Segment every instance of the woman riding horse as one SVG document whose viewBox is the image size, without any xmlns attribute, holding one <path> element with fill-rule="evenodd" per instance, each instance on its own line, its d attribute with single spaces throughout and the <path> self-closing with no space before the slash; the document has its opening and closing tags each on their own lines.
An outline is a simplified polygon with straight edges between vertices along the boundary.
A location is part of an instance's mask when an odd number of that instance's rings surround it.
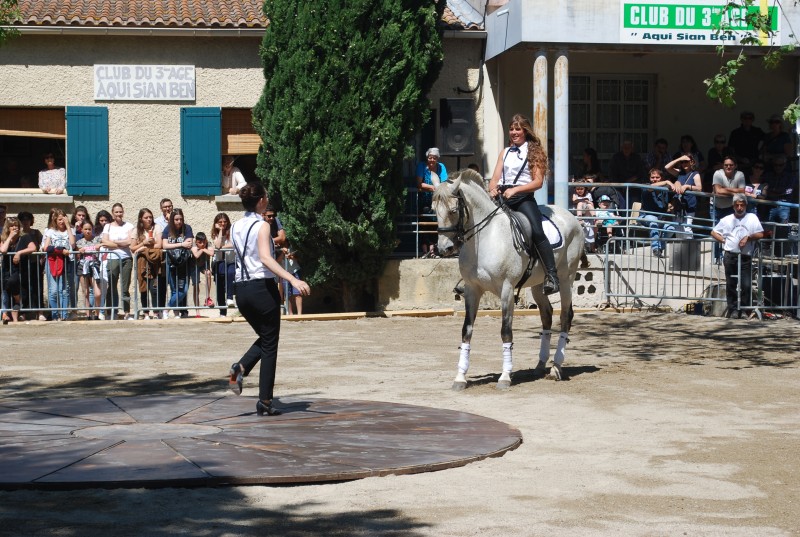
<svg viewBox="0 0 800 537">
<path fill-rule="evenodd" d="M 548 296 L 559 291 L 559 281 L 552 247 L 543 230 L 541 214 L 533 193 L 543 186 L 545 176 L 548 170 L 548 161 L 546 153 L 540 141 L 533 131 L 530 121 L 519 113 L 512 117 L 509 129 L 509 146 L 499 156 L 489 186 L 489 194 L 494 198 L 502 195 L 509 207 L 524 214 L 530 222 L 532 234 L 532 243 L 542 261 L 545 273 L 543 289 Z"/>
</svg>

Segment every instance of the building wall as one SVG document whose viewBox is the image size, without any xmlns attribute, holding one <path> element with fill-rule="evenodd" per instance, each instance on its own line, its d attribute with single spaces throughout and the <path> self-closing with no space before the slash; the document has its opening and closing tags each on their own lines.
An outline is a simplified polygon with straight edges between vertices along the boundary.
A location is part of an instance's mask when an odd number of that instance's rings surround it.
<svg viewBox="0 0 800 537">
<path fill-rule="evenodd" d="M 180 108 L 202 106 L 248 108 L 256 103 L 263 87 L 263 75 L 258 55 L 259 37 L 180 37 L 38 36 L 24 35 L 0 48 L 0 92 L 3 96 L 2 106 L 27 107 L 107 106 L 109 114 L 109 194 L 107 198 L 74 198 L 74 205 L 85 204 L 92 215 L 120 201 L 126 208 L 126 220 L 134 221 L 139 208 L 148 207 L 158 216 L 159 199 L 170 196 L 176 206 L 184 209 L 188 222 L 197 230 L 210 230 L 214 215 L 223 209 L 234 217 L 241 213 L 239 203 L 216 203 L 213 197 L 181 197 L 180 152 Z M 93 64 L 146 64 L 195 65 L 196 101 L 163 102 L 127 101 L 95 102 L 93 98 Z M 37 203 L 26 206 L 14 203 L 9 211 L 29 210 L 36 215 L 37 227 L 42 227 L 50 205 Z"/>
<path fill-rule="evenodd" d="M 475 155 L 461 157 L 461 166 L 465 168 L 470 163 L 477 163 L 483 172 L 487 171 L 483 158 L 484 138 L 482 126 L 484 122 L 480 98 L 481 92 L 479 88 L 474 93 L 460 93 L 457 88 L 464 90 L 477 88 L 479 83 L 482 54 L 482 39 L 445 38 L 443 43 L 444 55 L 444 63 L 438 79 L 429 94 L 429 99 L 433 108 L 438 108 L 440 98 L 471 98 L 475 100 Z M 442 157 L 442 161 L 448 170 L 455 170 L 457 162 L 457 157 Z M 441 141 L 437 130 L 437 144 L 441 146 Z"/>
</svg>

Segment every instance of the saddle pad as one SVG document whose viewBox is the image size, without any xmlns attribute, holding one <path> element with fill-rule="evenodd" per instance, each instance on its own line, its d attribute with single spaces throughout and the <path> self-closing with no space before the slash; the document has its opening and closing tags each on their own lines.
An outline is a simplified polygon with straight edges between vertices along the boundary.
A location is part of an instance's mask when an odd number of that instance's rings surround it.
<svg viewBox="0 0 800 537">
<path fill-rule="evenodd" d="M 560 230 L 550 218 L 542 214 L 542 224 L 544 232 L 554 251 L 560 248 L 565 244 Z M 510 214 L 512 222 L 512 226 L 516 226 L 518 230 L 527 228 L 528 226 L 527 218 L 521 213 L 512 210 L 509 214 Z M 523 228 L 522 222 L 527 223 Z"/>
<path fill-rule="evenodd" d="M 551 219 L 544 215 L 542 215 L 542 223 L 544 232 L 554 250 L 561 248 L 564 243 L 562 235 L 559 229 Z"/>
</svg>

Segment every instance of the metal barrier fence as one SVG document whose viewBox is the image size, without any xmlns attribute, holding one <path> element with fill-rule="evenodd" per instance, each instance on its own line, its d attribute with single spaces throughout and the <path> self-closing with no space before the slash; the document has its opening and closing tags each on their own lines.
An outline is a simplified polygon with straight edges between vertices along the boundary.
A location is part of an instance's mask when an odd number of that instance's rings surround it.
<svg viewBox="0 0 800 537">
<path fill-rule="evenodd" d="M 3 291 L 0 309 L 4 317 L 22 316 L 25 320 L 130 319 L 187 318 L 193 310 L 197 317 L 203 311 L 218 310 L 220 316 L 227 315 L 229 309 L 236 309 L 233 290 L 235 271 L 234 251 L 229 248 L 216 250 L 212 260 L 206 256 L 199 261 L 193 257 L 178 265 L 169 261 L 167 251 L 156 249 L 127 258 L 121 258 L 113 252 L 100 252 L 85 255 L 73 250 L 61 256 L 49 256 L 60 261 L 50 262 L 46 252 L 36 252 L 21 257 L 19 265 L 12 263 L 13 254 L 0 254 L 0 287 Z M 281 282 L 279 289 L 286 295 L 282 309 L 284 313 L 290 311 L 289 296 L 286 292 L 288 285 Z"/>
<path fill-rule="evenodd" d="M 398 220 L 398 247 L 392 255 L 396 257 L 427 257 L 426 245 L 435 244 L 437 239 L 436 222 L 435 214 L 424 209 L 424 204 L 419 201 L 420 192 L 414 187 L 408 187 L 407 191 L 406 206 L 404 212 Z M 576 181 L 568 183 L 569 187 L 581 186 L 592 187 L 605 186 L 615 187 L 624 197 L 627 206 L 616 208 L 626 237 L 631 235 L 631 228 L 638 228 L 641 195 L 644 190 L 669 191 L 666 187 L 652 187 L 646 184 L 628 183 L 587 183 Z M 691 194 L 696 197 L 701 206 L 695 214 L 680 223 L 688 231 L 697 236 L 708 236 L 715 223 L 716 199 L 715 194 L 695 191 Z M 759 210 L 763 213 L 768 213 L 771 208 L 782 207 L 797 211 L 799 204 L 779 201 L 772 201 L 748 197 L 748 210 Z M 762 220 L 763 227 L 768 228 L 768 223 Z M 597 199 L 594 206 L 597 208 Z"/>
<path fill-rule="evenodd" d="M 691 305 L 691 313 L 722 315 L 727 306 L 727 294 L 731 285 L 735 285 L 735 310 L 753 312 L 760 316 L 765 311 L 789 312 L 796 317 L 800 314 L 799 299 L 797 241 L 792 239 L 761 240 L 749 263 L 737 255 L 734 280 L 726 281 L 724 262 L 716 263 L 713 254 L 713 238 L 660 238 L 665 246 L 665 256 L 657 257 L 649 246 L 640 244 L 632 248 L 622 248 L 627 238 L 612 238 L 604 256 L 604 291 L 608 301 L 615 300 L 619 306 L 626 301 L 636 307 L 644 307 L 647 300 L 655 300 L 654 307 L 670 301 L 679 301 L 702 304 L 698 306 Z M 743 282 L 751 281 L 751 296 L 741 292 Z"/>
</svg>

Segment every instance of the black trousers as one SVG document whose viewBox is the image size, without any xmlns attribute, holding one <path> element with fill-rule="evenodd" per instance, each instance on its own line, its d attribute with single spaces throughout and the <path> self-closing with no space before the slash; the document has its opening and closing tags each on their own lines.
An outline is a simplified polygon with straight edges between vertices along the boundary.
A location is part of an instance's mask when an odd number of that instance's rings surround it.
<svg viewBox="0 0 800 537">
<path fill-rule="evenodd" d="M 235 291 L 238 309 L 256 333 L 258 338 L 241 358 L 239 362 L 243 367 L 245 377 L 261 361 L 259 381 L 259 398 L 265 401 L 272 400 L 276 373 L 277 353 L 279 340 L 281 313 L 279 292 L 275 279 L 267 278 L 235 283 Z"/>
<path fill-rule="evenodd" d="M 741 273 L 742 277 L 741 286 L 741 294 L 737 296 L 737 284 L 739 268 L 738 264 L 739 254 L 725 251 L 723 257 L 723 263 L 726 280 L 726 290 L 727 306 L 730 312 L 738 309 L 738 305 L 737 300 L 739 300 L 742 306 L 750 306 L 752 295 L 752 256 L 741 255 Z"/>
<path fill-rule="evenodd" d="M 542 225 L 542 217 L 537 202 L 532 194 L 518 196 L 513 196 L 505 202 L 512 209 L 522 213 L 526 216 L 530 223 L 532 232 L 532 241 L 542 260 L 546 272 L 553 273 L 556 271 L 553 251 L 551 245 L 544 232 Z"/>
</svg>

